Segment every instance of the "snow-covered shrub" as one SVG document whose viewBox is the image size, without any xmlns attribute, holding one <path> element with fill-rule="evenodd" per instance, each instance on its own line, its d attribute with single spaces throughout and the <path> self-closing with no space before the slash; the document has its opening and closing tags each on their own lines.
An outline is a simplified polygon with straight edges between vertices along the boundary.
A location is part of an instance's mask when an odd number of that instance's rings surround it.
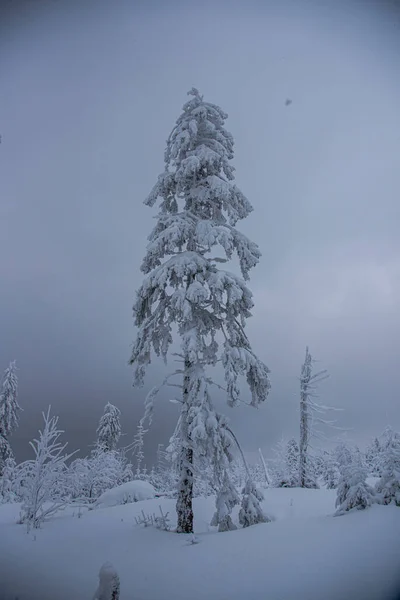
<svg viewBox="0 0 400 600">
<path fill-rule="evenodd" d="M 90 501 L 94 501 L 105 491 L 128 481 L 132 480 L 132 466 L 119 451 L 113 451 L 105 452 L 97 448 L 89 458 L 77 459 L 71 463 L 69 470 L 69 476 L 73 498 L 86 498 Z"/>
<path fill-rule="evenodd" d="M 364 509 L 370 506 L 374 501 L 374 489 L 366 483 L 367 472 L 363 466 L 356 462 L 343 467 L 337 491 L 336 505 L 337 509 L 335 515 L 341 515 L 353 509 Z"/>
<path fill-rule="evenodd" d="M 120 596 L 120 580 L 117 572 L 111 563 L 104 563 L 99 572 L 99 584 L 92 600 L 119 600 Z"/>
<path fill-rule="evenodd" d="M 146 527 L 153 526 L 158 529 L 166 531 L 170 531 L 170 524 L 169 513 L 164 514 L 160 504 L 159 509 L 159 515 L 154 514 L 150 515 L 149 514 L 145 514 L 143 510 L 141 511 L 141 515 L 135 517 L 136 524 Z"/>
<path fill-rule="evenodd" d="M 242 491 L 243 497 L 242 496 L 241 508 L 239 512 L 239 523 L 244 527 L 246 527 L 260 523 L 265 523 L 271 520 L 263 512 L 260 502 L 262 502 L 264 498 L 262 493 L 256 486 L 252 480 L 248 479 Z"/>
<path fill-rule="evenodd" d="M 156 492 L 153 486 L 148 482 L 140 480 L 133 480 L 103 492 L 94 504 L 94 507 L 110 507 L 130 503 L 151 499 L 155 497 Z"/>
<path fill-rule="evenodd" d="M 65 506 L 68 500 L 64 495 L 67 472 L 66 462 L 72 455 L 63 454 L 67 444 L 62 445 L 59 441 L 59 437 L 64 432 L 58 429 L 58 417 L 50 417 L 50 407 L 47 413 L 43 413 L 44 423 L 43 431 L 39 431 L 39 438 L 30 443 L 35 455 L 34 459 L 26 461 L 18 465 L 16 478 L 21 484 L 22 501 L 21 514 L 21 522 L 26 523 L 28 527 L 39 528 L 46 518 L 52 515 Z"/>
</svg>

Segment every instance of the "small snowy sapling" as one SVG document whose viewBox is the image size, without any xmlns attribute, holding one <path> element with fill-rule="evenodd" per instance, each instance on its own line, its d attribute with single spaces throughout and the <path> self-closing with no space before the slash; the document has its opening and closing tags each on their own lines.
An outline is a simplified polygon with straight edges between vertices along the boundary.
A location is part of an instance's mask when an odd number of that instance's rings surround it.
<svg viewBox="0 0 400 600">
<path fill-rule="evenodd" d="M 121 436 L 120 411 L 117 407 L 110 403 L 107 403 L 104 409 L 104 413 L 100 419 L 97 431 L 97 447 L 105 452 L 110 451 L 115 451 L 119 440 Z"/>
<path fill-rule="evenodd" d="M 120 596 L 120 580 L 117 572 L 111 563 L 108 562 L 103 564 L 99 572 L 99 584 L 92 600 L 119 600 Z"/>
<path fill-rule="evenodd" d="M 260 523 L 265 523 L 271 520 L 264 514 L 260 504 L 264 498 L 262 491 L 258 490 L 254 482 L 248 479 L 242 491 L 243 496 L 239 513 L 239 523 L 244 527 L 251 526 Z"/>
<path fill-rule="evenodd" d="M 354 462 L 343 469 L 338 486 L 336 504 L 337 509 L 335 516 L 343 515 L 347 511 L 354 509 L 360 510 L 369 507 L 375 501 L 373 488 L 366 483 L 367 472 L 360 463 Z"/>
<path fill-rule="evenodd" d="M 64 495 L 67 472 L 66 462 L 74 453 L 67 455 L 63 453 L 67 444 L 62 445 L 59 441 L 59 437 L 64 432 L 58 428 L 58 417 L 50 417 L 50 406 L 47 413 L 43 413 L 44 425 L 43 431 L 39 431 L 39 438 L 30 443 L 35 455 L 34 459 L 25 461 L 18 466 L 17 479 L 24 484 L 21 488 L 23 495 L 23 500 L 21 508 L 21 522 L 26 523 L 29 531 L 30 527 L 39 528 L 45 519 L 53 515 L 58 511 L 66 506 L 68 499 Z"/>
</svg>

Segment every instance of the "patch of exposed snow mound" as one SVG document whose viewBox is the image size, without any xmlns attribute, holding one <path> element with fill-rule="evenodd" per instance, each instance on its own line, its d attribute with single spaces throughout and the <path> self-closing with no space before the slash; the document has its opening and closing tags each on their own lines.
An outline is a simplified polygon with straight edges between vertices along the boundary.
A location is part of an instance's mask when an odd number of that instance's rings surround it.
<svg viewBox="0 0 400 600">
<path fill-rule="evenodd" d="M 104 563 L 100 570 L 99 575 L 99 585 L 93 597 L 93 600 L 119 600 L 120 586 L 120 582 L 119 577 L 115 569 L 111 563 Z"/>
<path fill-rule="evenodd" d="M 155 488 L 148 482 L 140 480 L 133 480 L 135 481 L 130 481 L 113 488 L 106 491 L 99 497 L 94 505 L 96 507 L 109 507 L 151 499 L 155 497 Z"/>
</svg>

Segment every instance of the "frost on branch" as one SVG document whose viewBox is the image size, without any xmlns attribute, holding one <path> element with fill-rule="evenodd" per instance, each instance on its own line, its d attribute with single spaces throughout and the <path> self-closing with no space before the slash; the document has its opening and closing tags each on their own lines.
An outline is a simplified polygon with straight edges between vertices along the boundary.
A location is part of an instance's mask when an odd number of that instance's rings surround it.
<svg viewBox="0 0 400 600">
<path fill-rule="evenodd" d="M 228 404 L 232 406 L 244 401 L 240 396 L 239 377 L 246 379 L 251 394 L 250 405 L 256 407 L 266 400 L 270 388 L 268 368 L 254 354 L 245 332 L 246 319 L 251 316 L 253 297 L 246 284 L 250 270 L 259 262 L 260 252 L 257 245 L 236 229 L 236 224 L 253 210 L 251 204 L 234 183 L 234 169 L 230 164 L 233 154 L 233 137 L 224 127 L 227 116 L 218 106 L 206 102 L 195 88 L 189 92 L 190 98 L 169 137 L 165 154 L 165 169 L 145 202 L 149 207 L 158 204 L 156 224 L 148 239 L 147 252 L 140 267 L 145 276 L 137 294 L 133 309 L 137 331 L 130 362 L 134 365 L 134 385 L 141 385 L 153 355 L 161 357 L 166 361 L 173 338 L 173 332 L 177 331 L 181 341 L 180 354 L 184 366 L 175 372 L 182 382 L 181 415 L 175 438 L 180 472 L 178 487 L 178 531 L 192 532 L 192 503 L 195 468 L 201 464 L 200 456 L 211 464 L 213 452 L 222 460 L 213 476 L 220 492 L 217 513 L 223 515 L 226 506 L 229 514 L 234 495 L 226 473 L 225 456 L 222 450 L 224 435 L 210 399 L 208 388 L 214 383 L 205 370 L 218 364 L 222 366 L 226 384 L 225 389 Z M 234 257 L 239 261 L 241 277 L 219 267 Z M 212 444 L 205 443 L 203 432 L 212 429 Z"/>
</svg>

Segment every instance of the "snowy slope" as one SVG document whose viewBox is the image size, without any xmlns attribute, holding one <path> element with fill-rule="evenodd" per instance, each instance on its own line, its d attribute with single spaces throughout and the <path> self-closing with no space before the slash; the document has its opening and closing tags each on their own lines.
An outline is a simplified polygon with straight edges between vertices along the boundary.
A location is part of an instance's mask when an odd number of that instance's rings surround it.
<svg viewBox="0 0 400 600">
<path fill-rule="evenodd" d="M 0 505 L 0 600 L 75 600 L 89 600 L 96 589 L 99 567 L 108 560 L 117 568 L 121 582 L 121 600 L 345 600 L 392 600 L 390 594 L 400 570 L 400 508 L 376 506 L 335 518 L 330 516 L 334 510 L 335 490 L 271 489 L 265 491 L 264 509 L 277 518 L 274 522 L 232 532 L 218 533 L 208 525 L 214 509 L 213 498 L 195 499 L 196 528 L 199 544 L 190 545 L 190 537 L 134 525 L 134 518 L 142 509 L 146 512 L 158 512 L 158 504 L 174 517 L 174 500 L 156 499 L 84 513 L 81 519 L 72 515 L 72 509 L 68 509 L 44 525 L 43 529 L 28 535 L 24 526 L 16 525 L 18 505 Z"/>
</svg>

